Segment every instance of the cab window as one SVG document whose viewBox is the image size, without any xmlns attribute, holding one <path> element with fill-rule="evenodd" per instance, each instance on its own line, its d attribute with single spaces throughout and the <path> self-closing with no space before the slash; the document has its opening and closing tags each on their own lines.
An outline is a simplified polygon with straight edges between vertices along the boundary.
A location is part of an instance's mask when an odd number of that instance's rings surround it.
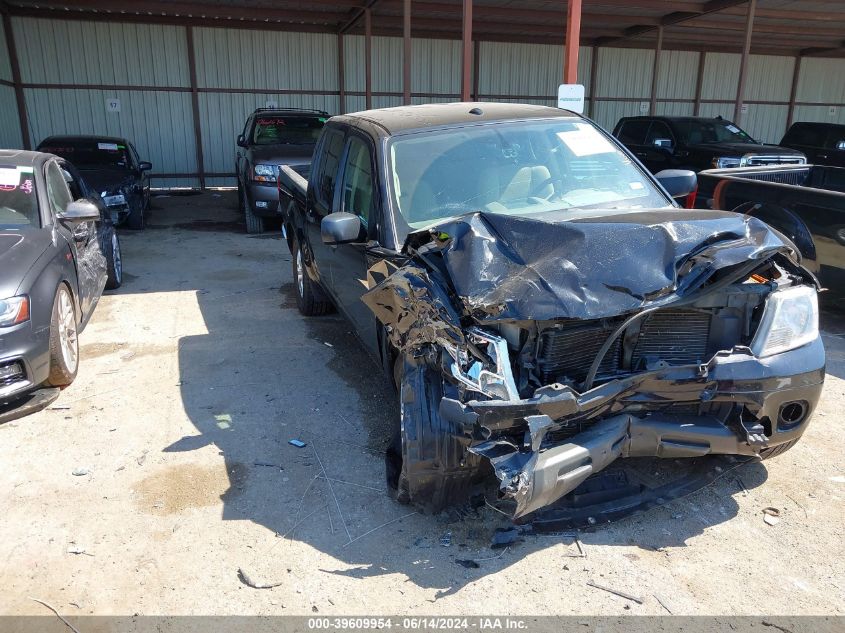
<svg viewBox="0 0 845 633">
<path fill-rule="evenodd" d="M 369 227 L 373 215 L 374 187 L 371 154 L 367 144 L 359 138 L 351 137 L 349 144 L 343 177 L 342 210 L 358 216 L 361 220 L 364 227 Z"/>
<path fill-rule="evenodd" d="M 56 163 L 52 162 L 47 166 L 45 177 L 46 177 L 47 192 L 51 210 L 54 216 L 64 212 L 72 200 L 71 194 L 68 188 L 63 172 Z"/>
<path fill-rule="evenodd" d="M 621 127 L 618 134 L 619 139 L 623 144 L 640 145 L 645 144 L 645 139 L 648 132 L 651 121 L 649 120 L 637 119 L 626 121 Z"/>
<path fill-rule="evenodd" d="M 323 141 L 320 162 L 317 172 L 318 178 L 315 194 L 318 202 L 325 208 L 331 210 L 333 203 L 336 179 L 344 144 L 344 135 L 342 131 L 336 130 L 330 130 Z"/>
</svg>

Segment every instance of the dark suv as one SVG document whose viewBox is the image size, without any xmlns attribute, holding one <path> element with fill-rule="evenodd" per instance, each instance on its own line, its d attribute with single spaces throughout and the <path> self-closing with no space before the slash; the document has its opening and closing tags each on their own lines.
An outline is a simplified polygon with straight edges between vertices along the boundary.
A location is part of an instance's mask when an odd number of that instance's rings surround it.
<svg viewBox="0 0 845 633">
<path fill-rule="evenodd" d="M 307 170 L 316 142 L 329 115 L 325 111 L 296 109 L 272 109 L 262 108 L 254 111 L 247 119 L 242 134 L 238 135 L 235 162 L 235 166 L 238 182 L 239 204 L 246 219 L 248 233 L 259 233 L 263 231 L 265 218 L 278 217 L 278 205 L 277 172 L 280 165 L 301 166 Z"/>
<path fill-rule="evenodd" d="M 620 119 L 612 134 L 629 148 L 652 173 L 668 169 L 686 169 L 698 172 L 705 169 L 775 164 L 804 164 L 807 158 L 799 151 L 760 143 L 730 121 L 721 118 L 679 117 L 630 117 Z"/>
<path fill-rule="evenodd" d="M 845 125 L 841 124 L 823 123 L 797 122 L 791 126 L 781 141 L 782 146 L 789 147 L 804 153 L 812 164 L 845 167 Z"/>
</svg>

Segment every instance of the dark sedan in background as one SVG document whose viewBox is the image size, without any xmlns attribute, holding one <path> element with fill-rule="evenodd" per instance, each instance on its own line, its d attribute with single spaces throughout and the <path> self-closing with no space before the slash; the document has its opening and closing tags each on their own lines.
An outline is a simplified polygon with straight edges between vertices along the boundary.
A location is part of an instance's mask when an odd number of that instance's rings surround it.
<svg viewBox="0 0 845 633">
<path fill-rule="evenodd" d="M 149 206 L 150 190 L 149 170 L 153 169 L 150 162 L 140 160 L 134 145 L 125 139 L 100 136 L 52 136 L 43 140 L 38 147 L 38 151 L 57 155 L 72 163 L 82 174 L 86 182 L 99 193 L 115 224 L 124 224 L 131 229 L 143 229 L 145 224 L 145 212 Z"/>
<path fill-rule="evenodd" d="M 111 225 L 102 219 L 100 207 L 84 197 L 84 190 L 73 192 L 67 185 L 80 186 L 75 177 L 62 167 L 61 160 L 49 154 L 12 150 L 0 150 L 0 422 L 10 418 L 38 397 L 38 391 L 55 393 L 75 380 L 79 363 L 79 334 L 90 318 L 109 279 L 109 264 L 102 251 L 104 232 L 113 231 Z"/>
<path fill-rule="evenodd" d="M 713 168 L 723 168 L 775 164 L 803 164 L 807 162 L 803 153 L 792 149 L 760 143 L 732 122 L 721 118 L 653 116 L 621 118 L 612 133 L 653 173 L 668 169 L 682 169 L 696 171 Z"/>
<path fill-rule="evenodd" d="M 280 165 L 296 166 L 301 169 L 307 169 L 318 138 L 329 115 L 325 112 L 317 110 L 259 108 L 247 118 L 242 134 L 238 135 L 235 159 L 235 169 L 238 181 L 239 205 L 245 217 L 248 233 L 260 233 L 264 230 L 264 218 L 279 218 L 278 203 L 277 173 Z"/>
</svg>

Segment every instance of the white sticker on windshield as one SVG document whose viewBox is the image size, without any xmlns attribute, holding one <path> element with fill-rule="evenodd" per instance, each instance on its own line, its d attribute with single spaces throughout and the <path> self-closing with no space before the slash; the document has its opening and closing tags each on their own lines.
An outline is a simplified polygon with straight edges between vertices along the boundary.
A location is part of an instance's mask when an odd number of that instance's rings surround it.
<svg viewBox="0 0 845 633">
<path fill-rule="evenodd" d="M 9 188 L 17 188 L 20 181 L 20 171 L 16 168 L 0 168 L 0 187 Z"/>
<path fill-rule="evenodd" d="M 576 156 L 580 157 L 599 154 L 616 152 L 616 148 L 597 130 L 589 124 L 579 123 L 575 123 L 576 130 L 563 132 L 559 132 L 557 135 Z"/>
<path fill-rule="evenodd" d="M 117 144 L 109 143 L 98 143 L 98 149 L 102 150 L 111 151 L 116 151 L 118 150 L 118 146 Z"/>
<path fill-rule="evenodd" d="M 640 190 L 644 189 L 644 184 L 638 181 L 634 181 L 629 183 L 629 185 L 630 189 L 635 190 Z"/>
<path fill-rule="evenodd" d="M 740 129 L 733 125 L 726 125 L 726 128 L 731 132 L 737 134 L 735 133 L 740 133 Z"/>
</svg>

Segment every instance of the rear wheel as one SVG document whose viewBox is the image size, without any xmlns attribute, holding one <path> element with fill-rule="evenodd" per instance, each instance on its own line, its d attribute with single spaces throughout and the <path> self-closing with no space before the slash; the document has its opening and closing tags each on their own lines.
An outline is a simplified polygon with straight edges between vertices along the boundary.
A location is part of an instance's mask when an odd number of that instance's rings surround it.
<svg viewBox="0 0 845 633">
<path fill-rule="evenodd" d="M 61 284 L 55 297 L 51 319 L 49 347 L 50 369 L 47 384 L 54 387 L 65 387 L 71 384 L 77 375 L 79 361 L 78 328 L 73 298 L 70 291 L 66 285 Z"/>
<path fill-rule="evenodd" d="M 119 240 L 116 232 L 112 229 L 111 237 L 105 249 L 105 256 L 107 263 L 107 276 L 106 289 L 115 289 L 120 287 L 122 283 L 122 260 Z"/>
<path fill-rule="evenodd" d="M 302 248 L 298 241 L 294 240 L 293 245 L 294 249 L 292 257 L 292 270 L 297 298 L 297 307 L 304 316 L 320 316 L 331 312 L 333 307 L 319 286 L 311 280 L 305 267 Z"/>
</svg>

